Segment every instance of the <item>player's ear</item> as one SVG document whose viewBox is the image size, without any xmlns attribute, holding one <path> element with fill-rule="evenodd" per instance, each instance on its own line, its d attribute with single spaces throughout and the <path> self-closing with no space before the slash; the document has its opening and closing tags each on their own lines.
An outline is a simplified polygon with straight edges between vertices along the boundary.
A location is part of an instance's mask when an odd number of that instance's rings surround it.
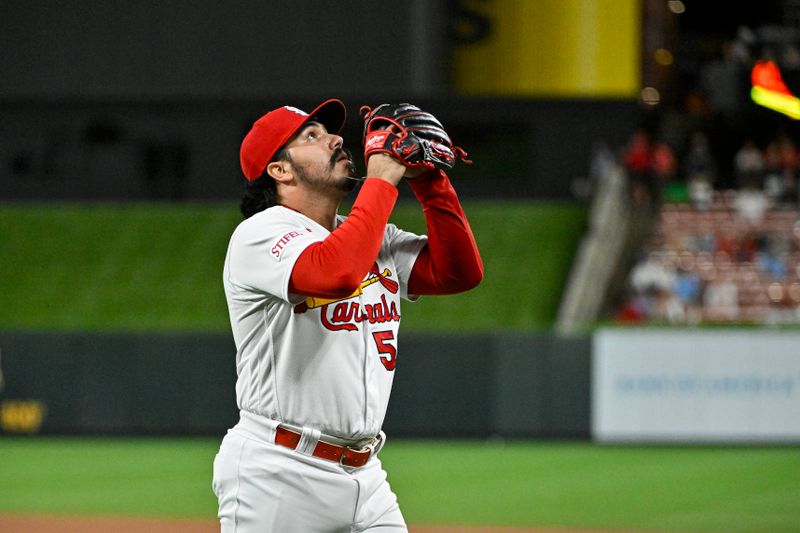
<svg viewBox="0 0 800 533">
<path fill-rule="evenodd" d="M 269 175 L 279 183 L 288 183 L 293 177 L 293 173 L 291 169 L 291 162 L 284 160 L 280 160 L 271 162 L 268 164 L 266 170 Z"/>
</svg>

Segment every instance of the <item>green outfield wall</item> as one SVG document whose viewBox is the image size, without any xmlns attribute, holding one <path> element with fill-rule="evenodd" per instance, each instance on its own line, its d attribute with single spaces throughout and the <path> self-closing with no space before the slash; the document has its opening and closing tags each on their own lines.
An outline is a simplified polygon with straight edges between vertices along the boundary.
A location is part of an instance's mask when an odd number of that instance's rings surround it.
<svg viewBox="0 0 800 533">
<path fill-rule="evenodd" d="M 4 434 L 87 434 L 142 435 L 221 434 L 237 420 L 235 401 L 235 348 L 229 335 L 207 334 L 0 333 L 0 366 L 4 384 L 0 394 L 0 427 Z M 562 338 L 547 334 L 487 334 L 471 335 L 419 334 L 402 336 L 394 388 L 385 427 L 388 434 L 398 436 L 480 436 L 589 437 L 590 421 L 590 338 Z"/>
</svg>

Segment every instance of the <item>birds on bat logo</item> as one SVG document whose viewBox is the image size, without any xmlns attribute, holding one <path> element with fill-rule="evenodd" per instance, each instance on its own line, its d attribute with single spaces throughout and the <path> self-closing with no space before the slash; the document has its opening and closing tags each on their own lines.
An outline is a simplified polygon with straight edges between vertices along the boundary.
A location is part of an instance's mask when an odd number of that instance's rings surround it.
<svg viewBox="0 0 800 533">
<path fill-rule="evenodd" d="M 307 297 L 305 301 L 295 306 L 294 313 L 301 314 L 312 309 L 320 309 L 320 316 L 323 326 L 327 329 L 334 331 L 356 331 L 360 322 L 379 323 L 391 321 L 400 321 L 400 315 L 396 302 L 387 301 L 386 294 L 382 293 L 377 302 L 364 304 L 354 301 L 348 301 L 363 294 L 365 289 L 377 283 L 393 295 L 399 291 L 399 285 L 395 280 L 391 279 L 392 271 L 385 267 L 382 271 L 376 261 L 372 266 L 368 274 L 357 289 L 350 295 L 344 298 L 334 299 Z"/>
</svg>

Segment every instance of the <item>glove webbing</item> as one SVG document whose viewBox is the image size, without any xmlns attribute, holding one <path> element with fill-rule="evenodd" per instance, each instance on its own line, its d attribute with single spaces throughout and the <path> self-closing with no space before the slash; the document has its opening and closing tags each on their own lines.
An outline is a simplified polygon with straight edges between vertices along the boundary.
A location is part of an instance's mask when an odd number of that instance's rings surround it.
<svg viewBox="0 0 800 533">
<path fill-rule="evenodd" d="M 371 136 L 367 135 L 363 140 L 365 144 L 365 150 L 372 153 L 377 152 L 383 152 L 392 155 L 396 153 L 391 150 L 402 142 L 408 134 L 408 129 L 390 117 L 382 116 L 379 119 L 394 125 L 399 129 L 400 133 L 390 133 L 390 135 L 378 141 L 375 136 Z M 449 148 L 451 148 L 455 156 L 467 164 L 471 164 L 474 162 L 467 158 L 468 153 L 459 146 L 453 145 Z M 359 112 L 364 119 L 372 110 L 371 106 L 364 105 L 359 108 Z M 368 145 L 367 136 L 371 141 L 376 143 L 381 142 L 381 149 L 374 148 L 370 151 Z M 431 142 L 438 142 L 419 135 L 418 138 L 427 140 Z M 433 163 L 424 165 L 425 167 L 434 168 Z M 368 124 L 367 134 L 373 131 Z"/>
</svg>

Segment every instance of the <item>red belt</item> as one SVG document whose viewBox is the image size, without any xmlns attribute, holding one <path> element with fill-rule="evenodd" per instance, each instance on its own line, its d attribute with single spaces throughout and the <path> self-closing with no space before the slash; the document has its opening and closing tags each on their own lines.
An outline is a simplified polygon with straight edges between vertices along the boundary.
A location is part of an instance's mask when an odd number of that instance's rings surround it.
<svg viewBox="0 0 800 533">
<path fill-rule="evenodd" d="M 358 449 L 328 443 L 320 440 L 317 443 L 312 453 L 313 456 L 339 463 L 345 466 L 354 467 L 360 467 L 365 465 L 374 453 L 377 442 L 377 440 L 371 445 L 364 448 Z M 286 447 L 296 449 L 300 441 L 302 435 L 294 431 L 288 429 L 282 426 L 277 426 L 274 443 Z"/>
</svg>

